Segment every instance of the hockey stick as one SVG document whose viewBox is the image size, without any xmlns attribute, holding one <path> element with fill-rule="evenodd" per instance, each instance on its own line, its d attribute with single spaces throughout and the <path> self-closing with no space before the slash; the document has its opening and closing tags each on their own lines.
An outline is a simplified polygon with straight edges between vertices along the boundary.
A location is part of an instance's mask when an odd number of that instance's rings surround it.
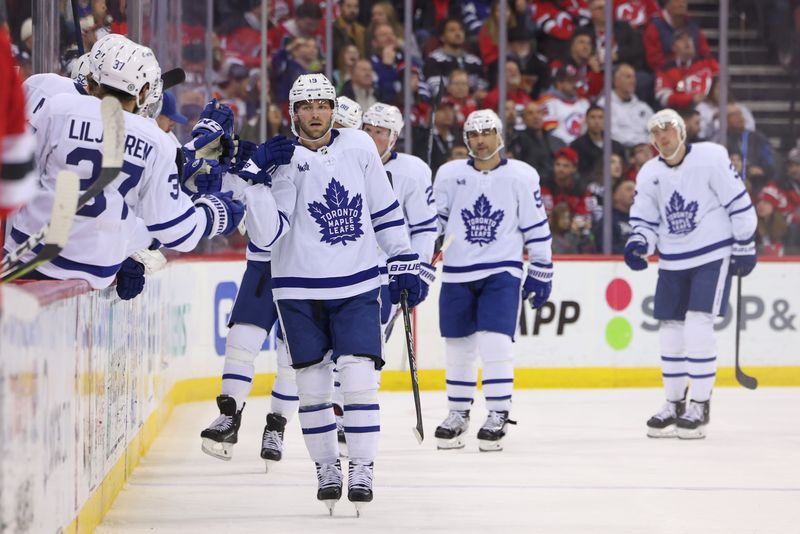
<svg viewBox="0 0 800 534">
<path fill-rule="evenodd" d="M 404 319 L 404 323 L 410 373 L 416 413 L 416 426 L 412 429 L 417 440 L 421 444 L 424 438 L 424 432 L 422 418 L 416 360 L 414 349 L 414 342 L 407 299 L 408 293 L 406 289 L 401 292 L 401 299 L 400 303 Z"/>
<path fill-rule="evenodd" d="M 740 334 L 741 326 L 740 322 L 741 310 L 741 276 L 737 276 L 736 320 L 735 341 L 735 372 L 736 378 L 739 384 L 744 387 L 751 390 L 755 390 L 758 386 L 758 382 L 756 378 L 748 375 L 743 372 L 740 366 L 739 356 L 740 352 Z"/>
<path fill-rule="evenodd" d="M 186 78 L 186 73 L 182 68 L 178 67 L 162 73 L 161 78 L 162 80 L 163 90 L 167 90 L 171 88 L 184 82 Z"/>
<path fill-rule="evenodd" d="M 445 84 L 444 77 L 440 76 L 440 80 L 436 95 L 433 102 L 431 113 L 430 125 L 427 146 L 427 164 L 429 168 L 431 166 L 433 142 L 434 131 L 435 127 L 435 118 L 442 96 L 442 92 Z"/>
<path fill-rule="evenodd" d="M 0 279 L 5 282 L 14 280 L 56 257 L 61 251 L 66 243 L 70 226 L 77 211 L 95 197 L 120 174 L 123 161 L 123 153 L 125 133 L 123 113 L 119 101 L 112 97 L 104 97 L 101 103 L 101 115 L 103 126 L 103 147 L 102 168 L 99 176 L 77 200 L 77 204 L 68 215 L 56 217 L 55 210 L 50 223 L 34 234 L 4 259 L 0 268 Z M 54 246 L 43 246 L 32 260 L 22 265 L 18 265 L 23 254 L 38 247 L 44 238 L 45 244 Z M 59 194 L 62 172 L 57 176 L 54 204 L 54 210 L 65 201 Z M 53 239 L 48 242 L 51 227 L 57 234 L 53 234 Z M 67 231 L 62 230 L 67 224 Z"/>
<path fill-rule="evenodd" d="M 19 247 L 8 255 L 3 261 L 2 281 L 7 282 L 16 279 L 57 256 L 66 244 L 77 207 L 80 190 L 80 178 L 73 172 L 64 170 L 58 173 L 56 180 L 51 218 L 50 222 L 38 232 L 32 235 Z M 36 256 L 30 261 L 15 270 L 11 267 L 17 265 L 23 255 L 34 250 L 38 251 Z M 5 269 L 8 262 L 8 270 Z"/>
<path fill-rule="evenodd" d="M 85 49 L 82 36 L 82 33 L 80 25 L 80 19 L 78 15 L 78 0 L 71 0 L 71 4 L 73 19 L 73 24 L 76 37 L 76 41 L 79 53 L 79 56 L 83 56 L 85 53 Z"/>
</svg>

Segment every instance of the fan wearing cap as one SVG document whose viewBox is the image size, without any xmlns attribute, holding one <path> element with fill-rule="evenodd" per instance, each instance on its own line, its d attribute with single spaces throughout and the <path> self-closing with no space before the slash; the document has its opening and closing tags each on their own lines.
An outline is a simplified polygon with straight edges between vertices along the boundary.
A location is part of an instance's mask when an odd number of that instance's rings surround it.
<svg viewBox="0 0 800 534">
<path fill-rule="evenodd" d="M 173 130 L 177 124 L 186 124 L 188 119 L 177 110 L 177 104 L 175 95 L 170 91 L 164 91 L 161 109 L 156 121 L 161 129 L 174 137 Z"/>
<path fill-rule="evenodd" d="M 567 145 L 580 136 L 583 123 L 590 104 L 588 100 L 577 96 L 577 89 L 578 73 L 573 65 L 561 66 L 556 72 L 553 87 L 541 98 L 542 110 L 544 114 L 544 128 L 560 139 Z"/>
<path fill-rule="evenodd" d="M 590 204 L 592 195 L 581 186 L 577 172 L 580 159 L 578 153 L 572 147 L 562 147 L 555 152 L 552 179 L 547 186 L 542 186 L 542 198 L 548 214 L 556 204 L 563 203 L 568 205 L 572 214 L 581 218 L 587 223 L 591 222 L 591 213 Z"/>
<path fill-rule="evenodd" d="M 451 244 L 445 253 L 439 306 L 440 332 L 445 339 L 446 386 L 449 414 L 436 431 L 439 447 L 445 449 L 462 448 L 476 391 L 478 358 L 483 362 L 483 389 L 489 414 L 478 434 L 479 449 L 483 451 L 501 450 L 509 419 L 514 375 L 513 342 L 521 300 L 530 299 L 533 309 L 541 306 L 549 299 L 553 269 L 551 254 L 551 238 L 537 171 L 522 161 L 503 158 L 500 153 L 503 148 L 502 123 L 493 110 L 483 109 L 471 113 L 465 123 L 463 136 L 471 159 L 450 161 L 441 166 L 436 175 L 434 191 L 441 232 Z M 522 248 L 527 250 L 529 262 L 526 276 L 523 267 Z"/>
<path fill-rule="evenodd" d="M 630 212 L 631 235 L 624 250 L 625 263 L 634 271 L 648 268 L 647 257 L 659 249 L 659 269 L 655 294 L 654 317 L 660 321 L 659 333 L 662 373 L 667 402 L 647 423 L 648 437 L 704 438 L 709 420 L 710 397 L 715 380 L 717 351 L 714 336 L 714 316 L 725 314 L 732 276 L 747 276 L 756 265 L 755 233 L 756 215 L 742 179 L 736 172 L 724 147 L 713 143 L 685 144 L 686 130 L 682 117 L 672 109 L 664 109 L 653 115 L 648 124 L 651 143 L 661 156 L 645 162 L 637 177 L 636 194 Z"/>
</svg>

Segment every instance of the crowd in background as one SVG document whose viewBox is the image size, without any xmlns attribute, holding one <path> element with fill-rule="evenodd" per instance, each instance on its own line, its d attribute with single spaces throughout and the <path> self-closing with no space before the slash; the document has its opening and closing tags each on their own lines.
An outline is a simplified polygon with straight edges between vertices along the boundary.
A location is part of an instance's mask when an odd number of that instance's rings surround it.
<svg viewBox="0 0 800 534">
<path fill-rule="evenodd" d="M 604 115 L 609 105 L 602 97 L 604 75 L 612 76 L 611 110 L 613 254 L 621 253 L 630 230 L 627 220 L 638 170 L 654 154 L 648 142 L 646 123 L 655 110 L 671 106 L 685 118 L 688 142 L 709 140 L 726 144 L 736 169 L 746 180 L 759 216 L 757 239 L 761 255 L 800 254 L 800 145 L 780 154 L 757 126 L 751 111 L 729 92 L 726 139 L 719 138 L 719 65 L 699 24 L 689 16 L 687 0 L 509 0 L 507 6 L 508 56 L 499 58 L 499 0 L 429 0 L 415 2 L 410 58 L 406 54 L 401 1 L 337 0 L 334 6 L 332 80 L 339 94 L 352 98 L 365 109 L 379 101 L 403 107 L 403 70 L 410 61 L 413 102 L 411 118 L 414 153 L 426 161 L 428 157 L 428 136 L 432 128 L 431 167 L 434 171 L 447 160 L 468 157 L 461 130 L 466 116 L 476 108 L 498 108 L 498 69 L 504 69 L 507 86 L 504 120 L 506 156 L 525 161 L 539 171 L 553 235 L 554 254 L 600 253 L 602 232 Z M 213 67 L 215 96 L 233 108 L 242 137 L 258 142 L 261 47 L 261 0 L 214 1 Z M 317 1 L 271 0 L 269 4 L 268 52 L 269 108 L 266 114 L 268 135 L 289 134 L 287 104 L 289 87 L 300 73 L 325 72 L 324 3 Z M 188 76 L 170 112 L 188 118 L 187 132 L 207 101 L 205 89 L 206 55 L 205 12 L 184 1 L 181 59 Z M 768 16 L 785 13 L 779 30 L 769 36 L 770 50 L 785 65 L 800 64 L 800 0 L 765 0 L 773 7 Z M 80 14 L 86 47 L 105 32 L 125 33 L 124 1 L 82 0 Z M 31 21 L 10 20 L 23 76 L 30 71 Z M 609 40 L 604 31 L 606 2 L 613 2 L 613 35 Z M 432 102 L 441 83 L 443 96 L 431 125 Z M 612 54 L 613 72 L 602 71 L 606 53 Z M 62 40 L 69 39 L 69 28 L 63 28 Z"/>
</svg>

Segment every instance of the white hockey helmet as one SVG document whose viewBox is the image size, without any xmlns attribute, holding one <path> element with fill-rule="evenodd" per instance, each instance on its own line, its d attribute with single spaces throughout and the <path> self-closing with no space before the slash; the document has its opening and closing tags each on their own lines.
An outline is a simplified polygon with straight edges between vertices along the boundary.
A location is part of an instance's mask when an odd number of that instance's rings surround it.
<svg viewBox="0 0 800 534">
<path fill-rule="evenodd" d="M 372 105 L 363 115 L 363 123 L 388 129 L 390 131 L 389 138 L 389 142 L 386 152 L 380 155 L 382 158 L 392 150 L 404 126 L 404 120 L 402 114 L 399 109 L 395 106 L 379 102 Z"/>
<path fill-rule="evenodd" d="M 656 148 L 663 159 L 668 160 L 675 156 L 685 142 L 686 138 L 686 127 L 683 118 L 674 110 L 669 108 L 665 108 L 652 115 L 647 124 L 650 143 L 655 146 L 655 137 L 652 132 L 656 129 L 665 129 L 668 125 L 672 125 L 678 132 L 679 140 L 678 148 L 670 155 L 666 155 L 660 151 L 656 145 Z"/>
<path fill-rule="evenodd" d="M 308 139 L 301 136 L 298 132 L 295 125 L 296 116 L 295 111 L 295 106 L 297 103 L 317 100 L 330 100 L 333 111 L 331 123 L 322 138 L 329 132 L 333 124 L 333 116 L 335 116 L 337 111 L 337 101 L 335 88 L 324 74 L 301 74 L 294 82 L 290 90 L 289 97 L 289 110 L 292 133 L 299 138 L 309 141 L 315 141 L 318 139 Z"/>
<path fill-rule="evenodd" d="M 496 113 L 490 109 L 482 109 L 471 112 L 464 123 L 463 132 L 463 140 L 471 157 L 486 160 L 491 158 L 504 147 L 502 122 Z M 498 139 L 498 146 L 490 155 L 480 158 L 473 152 L 468 139 L 469 132 L 487 132 L 495 129 Z"/>
<path fill-rule="evenodd" d="M 337 99 L 337 107 L 334 116 L 334 122 L 340 124 L 344 127 L 360 129 L 362 125 L 362 108 L 357 102 L 345 96 L 339 96 Z"/>
<path fill-rule="evenodd" d="M 96 41 L 89 52 L 89 69 L 95 81 L 98 79 L 99 73 L 99 66 L 106 53 L 115 45 L 121 42 L 132 42 L 125 35 L 111 33 L 104 36 Z"/>
<path fill-rule="evenodd" d="M 151 49 L 129 41 L 127 42 L 119 42 L 110 48 L 103 57 L 99 66 L 97 82 L 136 97 L 136 107 L 141 109 L 160 100 L 162 92 L 161 69 Z M 149 90 L 140 101 L 140 91 L 149 83 Z"/>
<path fill-rule="evenodd" d="M 82 86 L 86 87 L 88 83 L 87 77 L 91 72 L 91 64 L 90 60 L 91 52 L 87 52 L 75 60 L 72 64 L 70 76 L 74 81 Z"/>
</svg>

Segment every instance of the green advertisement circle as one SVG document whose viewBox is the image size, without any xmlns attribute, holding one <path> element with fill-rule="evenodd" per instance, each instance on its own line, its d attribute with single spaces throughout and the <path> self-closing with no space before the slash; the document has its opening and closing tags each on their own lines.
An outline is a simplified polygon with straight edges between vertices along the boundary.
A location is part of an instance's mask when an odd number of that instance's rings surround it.
<svg viewBox="0 0 800 534">
<path fill-rule="evenodd" d="M 610 320 L 606 327 L 605 334 L 608 345 L 615 350 L 623 350 L 629 345 L 632 340 L 633 334 L 633 330 L 631 324 L 624 317 L 615 317 Z"/>
</svg>

